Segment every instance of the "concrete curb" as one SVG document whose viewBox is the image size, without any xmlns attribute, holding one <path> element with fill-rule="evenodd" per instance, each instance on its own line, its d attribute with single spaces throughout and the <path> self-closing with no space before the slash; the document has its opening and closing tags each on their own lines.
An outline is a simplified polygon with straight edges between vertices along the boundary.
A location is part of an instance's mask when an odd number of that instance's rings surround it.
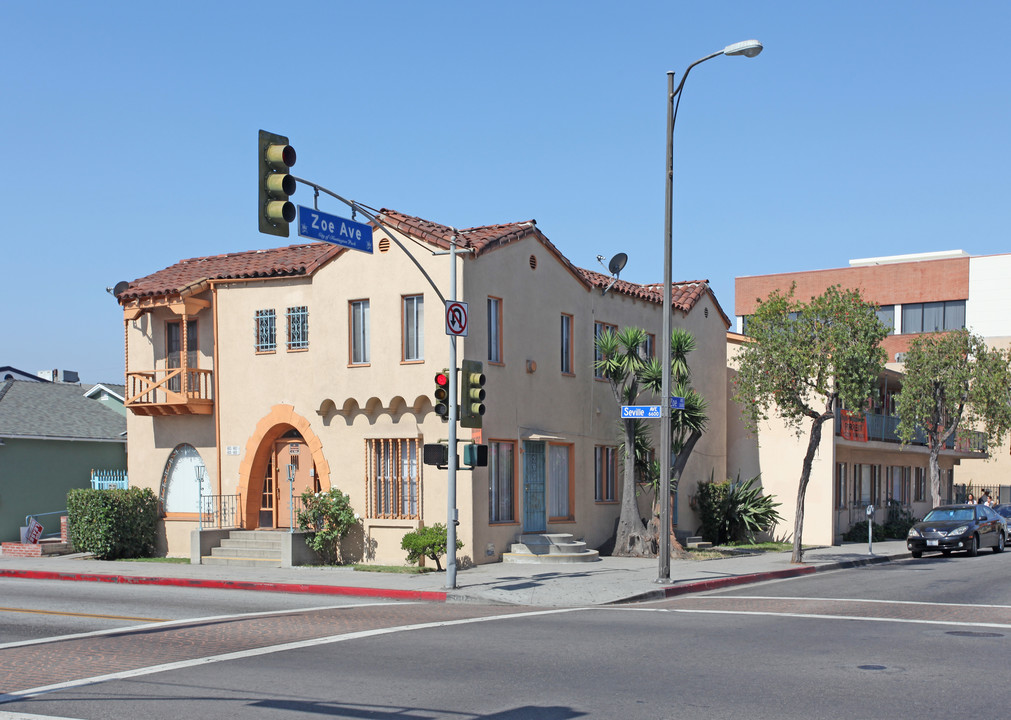
<svg viewBox="0 0 1011 720">
<path fill-rule="evenodd" d="M 198 579 L 130 576 L 106 574 L 35 571 L 0 569 L 0 577 L 43 580 L 55 580 L 101 582 L 116 584 L 126 584 L 218 589 L 247 590 L 267 592 L 296 593 L 384 598 L 402 600 L 421 600 L 431 602 L 446 602 L 447 592 L 382 589 L 362 587 L 224 580 L 202 580 Z"/>
<path fill-rule="evenodd" d="M 818 565 L 807 565 L 781 570 L 725 577 L 716 579 L 690 582 L 662 588 L 615 601 L 609 604 L 622 604 L 661 600 L 681 595 L 722 589 L 739 585 L 752 584 L 772 580 L 803 576 L 820 572 L 854 568 L 868 565 L 885 563 L 894 560 L 911 557 L 908 553 L 890 556 L 879 556 L 863 559 L 843 561 Z"/>
</svg>

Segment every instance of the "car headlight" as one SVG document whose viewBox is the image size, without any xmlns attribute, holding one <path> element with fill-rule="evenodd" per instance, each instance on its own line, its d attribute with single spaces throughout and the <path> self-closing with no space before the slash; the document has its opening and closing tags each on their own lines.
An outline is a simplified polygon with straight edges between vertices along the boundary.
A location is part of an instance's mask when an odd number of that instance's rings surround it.
<svg viewBox="0 0 1011 720">
<path fill-rule="evenodd" d="M 908 538 L 912 538 L 921 537 L 921 535 L 919 531 L 918 531 L 914 528 L 910 528 L 910 529 L 907 536 Z"/>
<path fill-rule="evenodd" d="M 947 533 L 948 536 L 953 536 L 960 535 L 966 533 L 970 526 L 964 525 L 956 528 L 952 530 Z"/>
</svg>

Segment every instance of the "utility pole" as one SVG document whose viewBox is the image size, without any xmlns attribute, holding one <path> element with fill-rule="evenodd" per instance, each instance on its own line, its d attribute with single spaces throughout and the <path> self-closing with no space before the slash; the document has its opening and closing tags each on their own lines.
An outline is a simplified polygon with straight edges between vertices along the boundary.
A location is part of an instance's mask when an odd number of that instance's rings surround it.
<svg viewBox="0 0 1011 720">
<path fill-rule="evenodd" d="M 449 414 L 447 513 L 447 542 L 446 589 L 456 589 L 457 561 L 456 549 L 458 512 L 456 505 L 456 479 L 458 459 L 457 454 L 457 422 L 459 414 L 458 393 L 457 352 L 456 337 L 450 333 Z M 457 234 L 454 228 L 449 255 L 451 259 L 450 302 L 455 302 L 457 294 L 457 275 L 456 258 Z"/>
</svg>

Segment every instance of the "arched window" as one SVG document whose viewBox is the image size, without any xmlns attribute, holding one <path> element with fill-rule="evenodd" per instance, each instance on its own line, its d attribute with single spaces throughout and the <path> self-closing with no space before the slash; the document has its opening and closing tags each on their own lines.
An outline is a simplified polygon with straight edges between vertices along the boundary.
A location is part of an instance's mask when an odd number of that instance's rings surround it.
<svg viewBox="0 0 1011 720">
<path fill-rule="evenodd" d="M 173 451 L 167 460 L 162 482 L 161 495 L 162 505 L 165 513 L 197 513 L 199 509 L 199 495 L 212 495 L 212 490 L 204 463 L 198 451 L 190 444 L 180 444 Z"/>
</svg>

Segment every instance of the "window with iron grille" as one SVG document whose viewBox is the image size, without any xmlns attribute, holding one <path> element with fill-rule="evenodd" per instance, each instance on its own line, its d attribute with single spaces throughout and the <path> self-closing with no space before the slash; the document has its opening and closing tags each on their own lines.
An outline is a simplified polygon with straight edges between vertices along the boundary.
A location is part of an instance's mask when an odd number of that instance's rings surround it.
<svg viewBox="0 0 1011 720">
<path fill-rule="evenodd" d="M 299 306 L 287 308 L 287 349 L 292 350 L 307 349 L 309 344 L 308 337 L 308 311 L 306 306 Z"/>
<path fill-rule="evenodd" d="M 510 523 L 515 521 L 516 492 L 515 473 L 515 465 L 516 443 L 508 441 L 489 441 L 489 523 Z"/>
<path fill-rule="evenodd" d="M 420 517 L 421 478 L 420 461 L 421 451 L 420 439 L 366 439 L 369 518 L 416 519 Z"/>
<path fill-rule="evenodd" d="M 255 315 L 256 331 L 256 335 L 255 348 L 256 352 L 272 352 L 276 350 L 276 334 L 275 311 L 272 309 L 257 310 Z"/>
</svg>

